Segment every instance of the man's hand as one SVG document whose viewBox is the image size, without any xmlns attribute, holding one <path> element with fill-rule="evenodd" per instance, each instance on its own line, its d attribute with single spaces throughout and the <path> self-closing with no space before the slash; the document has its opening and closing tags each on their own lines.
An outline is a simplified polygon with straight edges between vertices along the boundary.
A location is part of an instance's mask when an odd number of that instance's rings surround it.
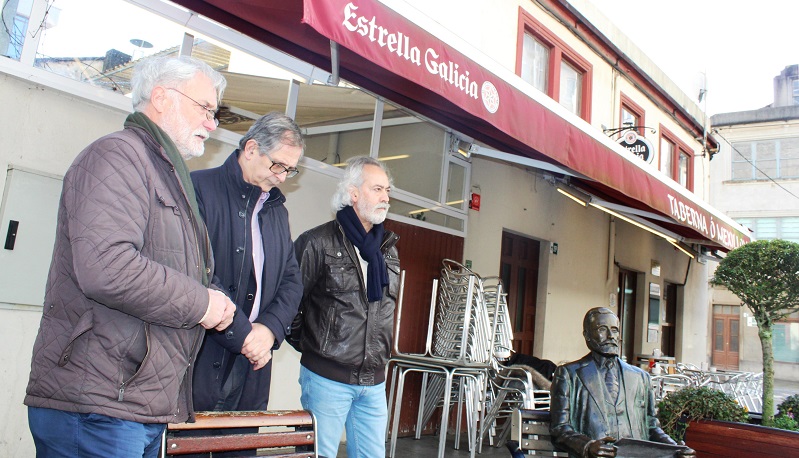
<svg viewBox="0 0 799 458">
<path fill-rule="evenodd" d="M 243 344 L 241 354 L 248 358 L 252 365 L 254 370 L 258 370 L 262 368 L 271 360 L 273 347 L 275 339 L 273 332 L 267 327 L 259 323 L 252 323 L 252 330 L 245 339 Z"/>
<path fill-rule="evenodd" d="M 617 439 L 610 437 L 606 437 L 598 440 L 593 440 L 589 442 L 584 450 L 583 455 L 585 458 L 606 457 L 615 457 L 617 449 L 612 444 Z"/>
<path fill-rule="evenodd" d="M 208 289 L 209 299 L 208 307 L 206 312 L 199 324 L 206 329 L 216 329 L 220 331 L 224 330 L 232 323 L 234 314 L 236 309 L 235 305 L 226 295 L 221 292 L 216 290 Z"/>
</svg>

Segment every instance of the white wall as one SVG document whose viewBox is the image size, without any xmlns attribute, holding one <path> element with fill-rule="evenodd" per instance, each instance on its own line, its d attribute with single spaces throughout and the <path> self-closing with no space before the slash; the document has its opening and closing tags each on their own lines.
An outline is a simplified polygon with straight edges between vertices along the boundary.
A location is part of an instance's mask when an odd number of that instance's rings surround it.
<svg viewBox="0 0 799 458">
<path fill-rule="evenodd" d="M 473 261 L 474 271 L 487 276 L 499 274 L 501 235 L 504 229 L 541 241 L 541 258 L 534 352 L 536 356 L 559 362 L 578 358 L 587 352 L 582 334 L 582 317 L 589 308 L 608 305 L 609 292 L 606 285 L 609 220 L 599 210 L 583 207 L 554 191 L 553 187 L 538 175 L 518 166 L 512 166 L 488 159 L 472 158 L 472 185 L 481 189 L 481 207 L 479 212 L 470 211 L 468 233 L 465 243 L 465 258 Z M 550 245 L 553 241 L 559 244 L 558 255 L 551 254 Z"/>
<path fill-rule="evenodd" d="M 650 353 L 660 342 L 646 342 L 646 322 L 649 282 L 662 285 L 664 281 L 684 286 L 684 293 L 678 300 L 677 312 L 683 328 L 677 331 L 677 359 L 697 363 L 707 360 L 708 308 L 707 266 L 693 261 L 688 269 L 689 258 L 662 239 L 622 221 L 611 225 L 609 216 L 597 209 L 581 206 L 556 192 L 552 186 L 537 174 L 520 166 L 513 166 L 488 159 L 472 158 L 472 184 L 481 194 L 481 211 L 470 211 L 468 233 L 465 244 L 465 259 L 472 261 L 474 270 L 482 275 L 498 275 L 502 229 L 517 233 L 542 242 L 534 352 L 536 356 L 560 362 L 577 359 L 587 352 L 582 333 L 582 318 L 588 309 L 599 306 L 606 306 L 617 312 L 615 300 L 618 280 L 618 266 L 641 273 L 636 314 L 640 337 L 636 344 L 636 353 Z M 653 260 L 661 265 L 661 276 L 651 275 L 651 264 Z M 615 227 L 613 249 L 609 255 L 611 227 Z M 559 243 L 558 255 L 551 254 L 550 248 L 552 242 Z M 612 257 L 612 271 L 608 273 L 608 256 Z"/>
</svg>

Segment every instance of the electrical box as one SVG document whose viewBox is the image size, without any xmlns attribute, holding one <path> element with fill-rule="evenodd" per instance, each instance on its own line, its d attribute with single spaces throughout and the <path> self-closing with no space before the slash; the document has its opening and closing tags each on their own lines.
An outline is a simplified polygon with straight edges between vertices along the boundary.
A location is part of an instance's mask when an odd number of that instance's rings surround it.
<svg viewBox="0 0 799 458">
<path fill-rule="evenodd" d="M 0 249 L 0 302 L 10 304 L 43 305 L 46 282 L 53 250 L 58 207 L 62 185 L 63 177 L 12 166 L 8 170 L 0 210 L 0 233 L 5 241 L 4 249 Z"/>
</svg>

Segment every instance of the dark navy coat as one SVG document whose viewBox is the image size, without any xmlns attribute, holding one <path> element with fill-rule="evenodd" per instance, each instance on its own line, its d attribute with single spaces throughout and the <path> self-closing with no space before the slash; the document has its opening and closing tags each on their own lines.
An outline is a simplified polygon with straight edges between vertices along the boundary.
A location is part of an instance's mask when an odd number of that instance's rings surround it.
<svg viewBox="0 0 799 458">
<path fill-rule="evenodd" d="M 252 306 L 254 287 L 252 252 L 251 221 L 256 203 L 261 193 L 261 189 L 244 181 L 236 149 L 220 167 L 192 172 L 191 177 L 196 191 L 199 208 L 207 227 L 215 258 L 214 284 L 224 290 L 237 306 L 233 324 L 223 332 L 208 330 L 194 369 L 193 398 L 195 410 L 212 410 L 219 400 L 222 384 L 231 368 L 230 358 L 240 353 L 244 340 L 252 328 L 248 316 Z M 282 343 L 297 312 L 303 290 L 289 227 L 288 212 L 284 205 L 285 198 L 278 188 L 273 188 L 259 215 L 264 250 L 264 266 L 260 310 L 255 321 L 268 327 L 275 335 L 275 350 Z M 237 410 L 266 410 L 268 401 L 272 366 L 271 361 L 259 371 L 249 370 Z"/>
</svg>

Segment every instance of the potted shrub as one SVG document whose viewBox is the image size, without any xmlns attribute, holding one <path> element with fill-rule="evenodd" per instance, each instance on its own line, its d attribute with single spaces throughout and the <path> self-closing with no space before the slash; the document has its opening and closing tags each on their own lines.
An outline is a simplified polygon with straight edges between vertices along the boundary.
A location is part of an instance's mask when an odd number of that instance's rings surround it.
<svg viewBox="0 0 799 458">
<path fill-rule="evenodd" d="M 736 400 L 723 392 L 706 387 L 688 387 L 668 394 L 658 405 L 658 417 L 664 431 L 677 441 L 684 441 L 686 430 L 690 421 L 707 419 L 737 422 L 748 422 L 748 411 L 738 404 Z"/>
<path fill-rule="evenodd" d="M 774 427 L 787 430 L 795 431 L 799 431 L 799 422 L 796 421 L 799 419 L 799 395 L 792 395 L 785 399 L 778 407 L 778 412 L 774 420 Z"/>
</svg>

